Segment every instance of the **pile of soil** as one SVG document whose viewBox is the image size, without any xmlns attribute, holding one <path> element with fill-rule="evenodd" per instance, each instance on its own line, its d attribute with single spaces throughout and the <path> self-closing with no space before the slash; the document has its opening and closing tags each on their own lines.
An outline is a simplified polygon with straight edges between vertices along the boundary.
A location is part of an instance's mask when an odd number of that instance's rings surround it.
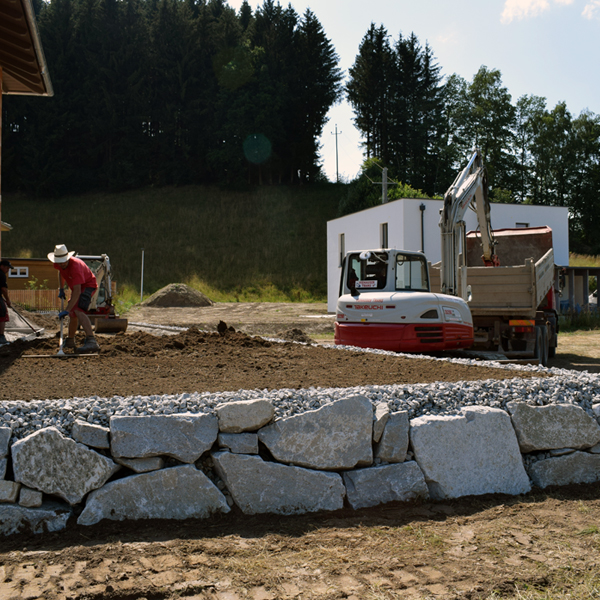
<svg viewBox="0 0 600 600">
<path fill-rule="evenodd" d="M 283 340 L 297 342 L 305 343 L 309 344 L 315 342 L 312 338 L 304 333 L 301 329 L 297 328 L 290 328 L 277 334 L 278 338 Z"/>
<path fill-rule="evenodd" d="M 213 302 L 202 293 L 184 284 L 174 283 L 166 286 L 157 291 L 142 303 L 142 306 L 151 307 L 203 307 L 212 306 Z"/>
</svg>

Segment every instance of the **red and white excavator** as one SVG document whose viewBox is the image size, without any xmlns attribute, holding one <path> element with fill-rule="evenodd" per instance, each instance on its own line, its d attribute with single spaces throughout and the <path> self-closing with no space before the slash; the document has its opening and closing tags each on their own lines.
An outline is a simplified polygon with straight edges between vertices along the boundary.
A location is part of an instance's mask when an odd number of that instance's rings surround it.
<svg viewBox="0 0 600 600">
<path fill-rule="evenodd" d="M 337 303 L 337 313 L 335 325 L 335 344 L 403 352 L 427 352 L 470 347 L 473 343 L 473 324 L 471 314 L 466 301 L 461 298 L 439 293 L 432 293 L 430 289 L 427 260 L 423 253 L 391 249 L 384 249 L 347 253 L 342 270 L 341 293 Z"/>
<path fill-rule="evenodd" d="M 116 313 L 113 301 L 113 286 L 111 265 L 109 257 L 105 254 L 100 255 L 76 255 L 88 265 L 96 277 L 98 285 L 96 292 L 93 296 L 90 306 L 87 312 L 88 316 L 92 322 L 95 331 L 99 333 L 116 333 L 126 331 L 128 323 L 127 319 L 119 317 Z"/>
<path fill-rule="evenodd" d="M 467 348 L 474 342 L 473 321 L 467 302 L 466 276 L 459 279 L 455 258 L 460 254 L 465 237 L 464 213 L 474 203 L 481 224 L 485 222 L 484 253 L 490 265 L 495 263 L 485 171 L 480 153 L 475 152 L 468 164 L 446 192 L 440 223 L 442 240 L 442 293 L 431 292 L 427 260 L 423 253 L 392 249 L 371 250 L 347 253 L 343 264 L 335 327 L 335 343 L 403 352 L 423 352 Z M 458 294 L 459 281 L 463 284 L 464 290 Z"/>
</svg>

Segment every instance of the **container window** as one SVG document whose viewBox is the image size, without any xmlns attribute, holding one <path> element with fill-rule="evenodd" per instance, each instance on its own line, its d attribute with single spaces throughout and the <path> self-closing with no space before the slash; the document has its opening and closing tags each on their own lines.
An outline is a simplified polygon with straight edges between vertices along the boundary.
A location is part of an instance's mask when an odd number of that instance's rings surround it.
<svg viewBox="0 0 600 600">
<path fill-rule="evenodd" d="M 381 223 L 380 226 L 380 245 L 382 249 L 385 249 L 389 247 L 388 236 L 388 223 Z"/>
</svg>

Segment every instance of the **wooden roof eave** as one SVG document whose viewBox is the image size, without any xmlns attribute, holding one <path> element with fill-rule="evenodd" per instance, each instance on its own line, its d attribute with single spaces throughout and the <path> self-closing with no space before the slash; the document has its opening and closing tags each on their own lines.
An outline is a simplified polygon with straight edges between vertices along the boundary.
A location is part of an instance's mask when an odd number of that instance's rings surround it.
<svg viewBox="0 0 600 600">
<path fill-rule="evenodd" d="M 42 46 L 31 0 L 0 0 L 0 66 L 3 72 L 2 83 L 2 93 L 7 94 L 53 96 L 53 90 Z"/>
</svg>

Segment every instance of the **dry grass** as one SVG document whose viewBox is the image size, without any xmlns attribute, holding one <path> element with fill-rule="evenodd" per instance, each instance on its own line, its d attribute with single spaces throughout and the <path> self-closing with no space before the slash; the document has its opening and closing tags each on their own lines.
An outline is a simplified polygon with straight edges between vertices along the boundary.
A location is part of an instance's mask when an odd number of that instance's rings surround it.
<svg viewBox="0 0 600 600">
<path fill-rule="evenodd" d="M 559 336 L 557 353 L 560 355 L 568 354 L 600 360 L 600 329 L 593 331 L 580 331 L 560 333 Z"/>
<path fill-rule="evenodd" d="M 595 267 L 600 268 L 600 256 L 578 254 L 574 253 L 570 253 L 569 260 L 569 265 L 573 267 Z"/>
<path fill-rule="evenodd" d="M 326 222 L 335 217 L 340 194 L 345 193 L 343 187 L 324 184 L 317 186 L 291 187 L 264 187 L 237 191 L 198 186 L 154 188 L 117 194 L 92 194 L 82 197 L 68 197 L 50 201 L 7 195 L 3 199 L 3 218 L 12 224 L 13 230 L 3 237 L 3 255 L 13 257 L 44 257 L 59 242 L 83 254 L 107 253 L 111 258 L 120 288 L 129 287 L 140 294 L 142 247 L 144 251 L 144 291 L 146 296 L 171 283 L 187 283 L 217 300 L 237 301 L 322 301 L 326 295 Z"/>
</svg>

